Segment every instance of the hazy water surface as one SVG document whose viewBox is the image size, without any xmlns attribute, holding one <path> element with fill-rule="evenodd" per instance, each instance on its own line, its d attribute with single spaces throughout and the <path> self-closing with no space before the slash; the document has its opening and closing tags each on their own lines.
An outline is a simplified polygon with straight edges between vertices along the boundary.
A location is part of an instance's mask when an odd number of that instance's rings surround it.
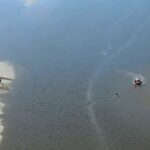
<svg viewBox="0 0 150 150">
<path fill-rule="evenodd" d="M 0 95 L 6 105 L 3 117 L 3 121 L 5 128 L 2 142 L 0 146 L 2 150 L 97 150 L 150 150 L 150 102 L 149 97 L 150 81 L 149 59 L 150 53 L 149 49 L 150 29 L 150 2 L 147 0 L 128 0 L 124 1 L 116 0 L 82 0 L 78 1 L 68 0 L 16 0 L 12 1 L 6 0 L 0 2 L 0 56 L 1 60 L 6 60 L 12 63 L 16 70 L 16 80 L 13 85 L 13 89 L 7 95 Z M 134 88 L 132 83 L 135 77 L 140 77 L 144 82 L 144 86 L 140 88 Z M 117 99 L 113 96 L 116 92 L 120 93 Z"/>
</svg>

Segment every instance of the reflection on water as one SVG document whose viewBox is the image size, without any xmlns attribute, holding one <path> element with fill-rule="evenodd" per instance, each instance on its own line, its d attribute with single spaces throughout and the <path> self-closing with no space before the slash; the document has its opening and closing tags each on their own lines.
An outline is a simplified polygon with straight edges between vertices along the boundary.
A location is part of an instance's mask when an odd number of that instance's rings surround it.
<svg viewBox="0 0 150 150">
<path fill-rule="evenodd" d="M 37 0 L 25 0 L 25 6 L 30 6 L 34 4 L 34 2 L 35 4 Z"/>
</svg>

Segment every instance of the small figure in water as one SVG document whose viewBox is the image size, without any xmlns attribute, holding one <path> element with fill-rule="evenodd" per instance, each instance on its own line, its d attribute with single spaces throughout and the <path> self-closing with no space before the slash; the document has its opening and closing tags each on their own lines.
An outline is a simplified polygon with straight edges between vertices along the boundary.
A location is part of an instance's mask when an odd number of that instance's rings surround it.
<svg viewBox="0 0 150 150">
<path fill-rule="evenodd" d="M 118 98 L 119 97 L 119 93 L 116 92 L 115 94 L 115 98 Z"/>
<path fill-rule="evenodd" d="M 140 88 L 143 84 L 143 83 L 141 79 L 138 79 L 134 80 L 134 87 L 139 86 Z"/>
</svg>

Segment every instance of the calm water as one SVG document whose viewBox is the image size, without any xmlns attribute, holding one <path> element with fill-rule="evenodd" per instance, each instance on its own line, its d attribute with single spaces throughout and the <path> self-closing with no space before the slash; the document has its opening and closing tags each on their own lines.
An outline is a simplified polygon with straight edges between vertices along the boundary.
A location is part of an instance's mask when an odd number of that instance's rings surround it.
<svg viewBox="0 0 150 150">
<path fill-rule="evenodd" d="M 150 87 L 150 78 L 149 61 L 150 53 L 149 49 L 150 29 L 150 2 L 147 0 L 128 0 L 124 1 L 116 0 L 82 0 L 78 1 L 68 0 L 36 0 L 32 1 L 14 0 L 0 0 L 0 59 L 9 61 L 13 64 L 16 70 L 16 80 L 13 86 L 13 90 L 6 95 L 1 96 L 6 106 L 3 117 L 5 129 L 3 135 L 3 140 L 0 146 L 2 150 L 150 150 L 150 95 L 149 91 Z M 132 83 L 133 79 L 139 76 L 145 81 L 145 85 L 141 88 L 133 88 Z M 118 91 L 120 96 L 116 99 L 113 95 Z"/>
</svg>

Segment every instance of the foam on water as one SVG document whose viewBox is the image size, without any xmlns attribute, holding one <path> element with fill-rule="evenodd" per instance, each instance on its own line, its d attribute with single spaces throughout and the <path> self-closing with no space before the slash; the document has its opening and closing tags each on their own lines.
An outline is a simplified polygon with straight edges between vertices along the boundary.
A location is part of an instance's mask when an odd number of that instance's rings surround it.
<svg viewBox="0 0 150 150">
<path fill-rule="evenodd" d="M 127 72 L 126 74 L 131 77 L 133 81 L 136 80 L 140 79 L 144 85 L 146 82 L 146 81 L 145 77 L 140 74 L 139 74 L 132 72 Z"/>
<path fill-rule="evenodd" d="M 105 136 L 103 135 L 106 134 L 102 132 L 101 126 L 98 122 L 96 116 L 94 107 L 95 103 L 92 93 L 93 93 L 93 89 L 96 79 L 102 75 L 104 70 L 104 65 L 106 69 L 109 65 L 110 66 L 114 59 L 118 57 L 121 53 L 132 45 L 136 39 L 140 31 L 144 28 L 145 24 L 149 21 L 150 17 L 149 14 L 144 21 L 137 27 L 133 31 L 132 35 L 130 36 L 129 40 L 128 40 L 123 44 L 120 47 L 116 48 L 111 46 L 111 40 L 109 41 L 108 42 L 106 49 L 101 52 L 102 56 L 103 55 L 108 57 L 105 57 L 105 60 L 102 65 L 101 63 L 98 67 L 93 73 L 89 81 L 89 83 L 87 91 L 86 99 L 89 104 L 88 105 L 88 112 L 92 123 L 94 128 L 98 134 L 100 138 Z M 127 75 L 133 78 L 131 79 L 134 80 L 138 78 L 140 78 L 142 81 L 144 85 L 146 82 L 145 78 L 140 74 L 139 74 L 132 72 L 126 72 Z M 116 28 L 119 24 L 119 22 L 116 22 L 112 27 L 110 31 L 111 31 L 115 30 L 114 29 L 115 26 Z M 107 141 L 103 138 L 103 140 L 101 140 L 105 143 L 107 143 Z M 123 19 L 121 19 L 121 23 L 123 21 L 125 21 L 126 17 Z M 110 32 L 109 33 L 108 35 L 112 33 Z M 105 148 L 108 149 L 110 148 Z"/>
<path fill-rule="evenodd" d="M 144 85 L 145 83 L 146 85 L 146 78 L 142 75 L 137 73 L 124 70 L 120 69 L 118 69 L 119 72 L 123 72 L 126 76 L 130 77 L 133 83 L 135 82 L 133 81 L 140 79 Z"/>
<path fill-rule="evenodd" d="M 111 45 L 109 44 L 108 44 L 106 49 L 104 49 L 101 53 L 104 55 L 108 55 L 111 50 L 113 49 Z"/>
<path fill-rule="evenodd" d="M 4 126 L 2 122 L 2 119 L 0 119 L 0 144 L 3 138 L 2 134 L 4 130 Z"/>
<path fill-rule="evenodd" d="M 8 92 L 9 90 L 10 88 L 11 90 L 11 84 L 12 82 L 15 78 L 15 73 L 14 68 L 9 62 L 5 61 L 1 61 L 0 64 L 0 77 L 6 78 L 6 79 L 1 79 L 0 88 L 0 94 L 4 94 Z M 2 116 L 3 117 L 4 112 L 3 110 L 5 106 L 5 104 L 4 104 L 2 99 L 0 97 L 0 142 L 1 142 L 3 138 L 3 134 L 2 136 L 4 129 L 3 120 Z M 12 79 L 11 80 L 7 80 L 8 77 L 8 79 Z"/>
<path fill-rule="evenodd" d="M 135 38 L 135 34 L 133 34 L 129 40 L 129 41 L 125 43 L 125 44 L 120 47 L 116 49 L 115 49 L 109 44 L 108 44 L 106 49 L 102 51 L 103 56 L 104 55 L 108 55 L 107 56 L 104 62 L 97 67 L 94 72 L 89 82 L 89 84 L 86 97 L 87 102 L 91 102 L 88 107 L 91 120 L 92 123 L 96 131 L 99 135 L 100 137 L 102 133 L 99 123 L 97 122 L 94 110 L 94 104 L 95 104 L 92 98 L 92 93 L 93 87 L 98 76 L 101 76 L 103 74 L 104 68 L 106 69 L 107 67 L 111 65 L 112 61 L 118 56 L 119 56 L 122 51 L 130 46 L 133 42 Z M 101 71 L 101 75 L 100 73 Z"/>
<path fill-rule="evenodd" d="M 5 106 L 5 104 L 1 102 L 0 103 L 0 115 L 3 115 L 3 109 Z"/>
</svg>

